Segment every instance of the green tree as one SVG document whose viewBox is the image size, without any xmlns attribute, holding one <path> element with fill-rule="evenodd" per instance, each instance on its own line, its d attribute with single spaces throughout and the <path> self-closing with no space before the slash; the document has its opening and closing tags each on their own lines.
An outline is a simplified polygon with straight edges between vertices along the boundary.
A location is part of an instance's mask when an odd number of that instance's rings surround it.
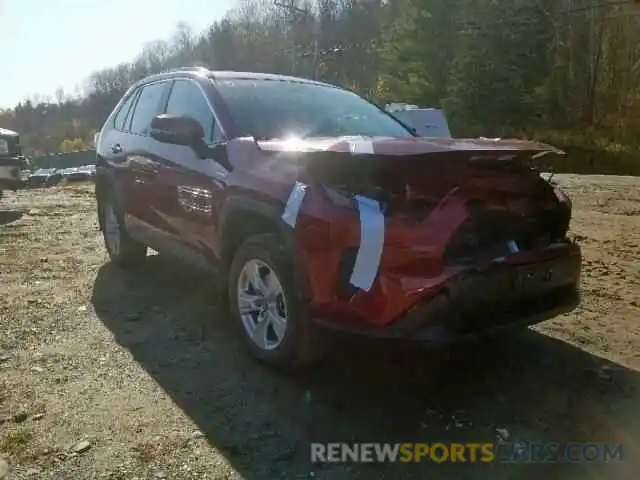
<svg viewBox="0 0 640 480">
<path fill-rule="evenodd" d="M 406 101 L 440 107 L 448 92 L 449 74 L 454 57 L 453 53 L 459 39 L 456 30 L 455 20 L 458 2 L 444 2 L 437 0 L 406 0 L 401 6 L 393 20 L 386 29 L 382 51 L 382 55 L 385 62 L 383 80 L 388 89 L 394 97 L 385 100 Z"/>
</svg>

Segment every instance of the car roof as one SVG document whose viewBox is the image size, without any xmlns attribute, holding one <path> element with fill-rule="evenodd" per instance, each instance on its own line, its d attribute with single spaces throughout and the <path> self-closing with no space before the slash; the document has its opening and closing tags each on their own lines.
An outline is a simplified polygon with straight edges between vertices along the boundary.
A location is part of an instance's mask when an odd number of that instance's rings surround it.
<svg viewBox="0 0 640 480">
<path fill-rule="evenodd" d="M 180 77 L 187 77 L 206 78 L 215 82 L 217 80 L 257 80 L 276 81 L 338 88 L 333 85 L 313 80 L 297 77 L 285 75 L 267 73 L 251 72 L 223 71 L 216 71 L 207 69 L 203 67 L 183 67 L 148 76 L 144 78 L 131 87 L 131 89 L 135 88 L 141 85 L 155 81 Z"/>
<path fill-rule="evenodd" d="M 18 135 L 17 132 L 7 129 L 1 128 L 0 126 L 0 135 L 9 136 L 16 136 Z"/>
<path fill-rule="evenodd" d="M 292 76 L 276 74 L 249 72 L 221 71 L 212 71 L 208 76 L 214 80 L 262 80 L 273 81 L 290 82 L 308 84 L 327 86 L 334 86 L 329 84 L 313 80 Z"/>
</svg>

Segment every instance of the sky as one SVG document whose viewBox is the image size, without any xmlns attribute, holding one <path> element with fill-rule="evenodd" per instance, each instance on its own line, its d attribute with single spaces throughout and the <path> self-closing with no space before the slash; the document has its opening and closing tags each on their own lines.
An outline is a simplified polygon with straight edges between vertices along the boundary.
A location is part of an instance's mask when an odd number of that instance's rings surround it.
<svg viewBox="0 0 640 480">
<path fill-rule="evenodd" d="M 178 22 L 186 22 L 197 32 L 202 31 L 235 5 L 235 0 L 0 0 L 0 108 L 7 108 L 35 95 L 55 97 L 56 90 L 61 87 L 72 95 L 77 86 L 82 84 L 92 72 L 136 57 L 146 43 L 154 40 L 170 38 Z"/>
</svg>

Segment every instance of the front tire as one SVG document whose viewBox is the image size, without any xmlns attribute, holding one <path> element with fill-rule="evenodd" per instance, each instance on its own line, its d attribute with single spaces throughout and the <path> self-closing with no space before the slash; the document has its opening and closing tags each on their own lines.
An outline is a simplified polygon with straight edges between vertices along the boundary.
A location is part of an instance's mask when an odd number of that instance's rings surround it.
<svg viewBox="0 0 640 480">
<path fill-rule="evenodd" d="M 131 238 L 126 230 L 121 210 L 112 192 L 101 199 L 99 212 L 101 216 L 100 222 L 102 229 L 105 246 L 112 262 L 123 268 L 128 268 L 136 266 L 143 262 L 147 254 L 147 246 Z"/>
<path fill-rule="evenodd" d="M 272 367 L 285 370 L 296 370 L 309 365 L 318 355 L 317 343 L 313 342 L 314 330 L 307 317 L 306 304 L 299 290 L 296 286 L 293 266 L 283 246 L 283 242 L 274 234 L 261 234 L 249 238 L 240 247 L 235 254 L 230 268 L 228 289 L 230 310 L 233 318 L 250 353 L 258 360 Z"/>
</svg>

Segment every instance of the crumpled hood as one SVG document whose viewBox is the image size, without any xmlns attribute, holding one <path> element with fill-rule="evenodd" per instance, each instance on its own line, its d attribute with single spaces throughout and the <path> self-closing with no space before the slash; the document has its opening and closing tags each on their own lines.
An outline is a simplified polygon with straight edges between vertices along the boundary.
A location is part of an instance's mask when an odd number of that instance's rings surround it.
<svg viewBox="0 0 640 480">
<path fill-rule="evenodd" d="M 562 151 L 548 144 L 532 141 L 513 139 L 455 139 L 412 137 L 399 138 L 377 137 L 333 137 L 329 138 L 297 139 L 283 140 L 282 139 L 257 141 L 258 146 L 264 151 L 273 152 L 331 152 L 393 156 L 419 155 L 424 154 L 454 152 L 467 152 L 471 153 L 490 152 L 508 152 L 520 155 L 527 155 L 542 156 L 549 153 L 564 155 Z"/>
<path fill-rule="evenodd" d="M 529 196 L 540 190 L 540 180 L 534 164 L 536 160 L 548 154 L 563 155 L 562 151 L 543 143 L 513 139 L 454 139 L 413 137 L 399 138 L 377 137 L 336 137 L 326 138 L 257 141 L 256 145 L 264 154 L 281 160 L 285 163 L 292 162 L 303 166 L 309 180 L 333 187 L 348 193 L 367 196 L 385 202 L 392 202 L 394 198 L 404 204 L 409 191 L 413 197 L 420 196 L 422 200 L 433 204 L 439 202 L 454 189 L 481 190 L 492 196 L 500 196 L 509 192 Z"/>
</svg>

